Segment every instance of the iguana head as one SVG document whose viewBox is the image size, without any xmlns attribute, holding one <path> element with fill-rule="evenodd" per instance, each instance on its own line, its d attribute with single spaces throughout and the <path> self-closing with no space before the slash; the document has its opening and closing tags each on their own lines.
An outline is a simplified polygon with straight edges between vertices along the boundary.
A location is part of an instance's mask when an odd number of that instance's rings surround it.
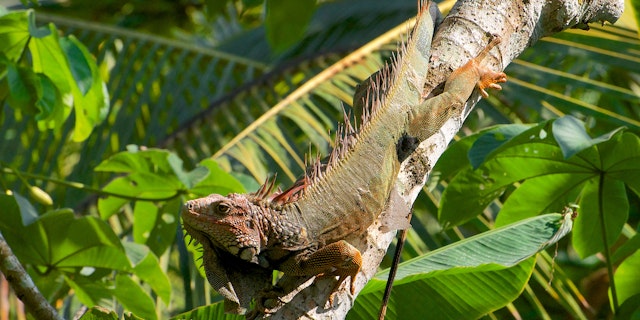
<svg viewBox="0 0 640 320">
<path fill-rule="evenodd" d="M 259 264 L 258 256 L 261 250 L 263 237 L 260 225 L 261 212 L 264 208 L 255 204 L 244 195 L 238 194 L 230 194 L 226 196 L 212 194 L 206 197 L 187 201 L 184 205 L 181 213 L 185 230 L 196 240 L 206 246 L 213 247 L 224 250 L 246 261 Z"/>
</svg>

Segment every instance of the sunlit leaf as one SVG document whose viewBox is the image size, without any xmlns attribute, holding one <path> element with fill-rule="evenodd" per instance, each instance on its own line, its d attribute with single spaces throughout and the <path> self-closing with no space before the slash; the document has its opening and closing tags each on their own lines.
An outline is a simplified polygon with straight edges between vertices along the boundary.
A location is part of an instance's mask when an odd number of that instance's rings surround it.
<svg viewBox="0 0 640 320">
<path fill-rule="evenodd" d="M 87 277 L 76 277 L 74 278 L 66 276 L 64 278 L 66 283 L 74 292 L 78 300 L 88 307 L 92 307 L 102 303 L 103 302 L 112 299 L 111 294 L 111 285 L 107 283 L 86 278 Z"/>
<path fill-rule="evenodd" d="M 640 294 L 640 250 L 637 251 L 625 259 L 616 269 L 614 279 L 616 283 L 616 287 L 620 304 L 624 303 L 627 299 Z"/>
<path fill-rule="evenodd" d="M 179 215 L 182 204 L 182 200 L 180 198 L 176 198 L 169 201 L 163 202 L 160 206 L 152 228 L 145 243 L 156 255 L 161 256 L 175 241 L 175 236 L 178 229 L 179 221 Z"/>
<path fill-rule="evenodd" d="M 185 172 L 183 168 L 183 162 L 175 153 L 170 153 L 167 158 L 169 164 L 173 170 L 174 173 L 177 177 L 187 188 L 191 188 L 200 182 L 207 177 L 210 173 L 206 167 L 200 166 L 189 172 Z"/>
<path fill-rule="evenodd" d="M 94 169 L 101 172 L 128 173 L 128 175 L 116 178 L 104 187 L 104 191 L 115 194 L 110 196 L 103 197 L 98 200 L 98 207 L 101 216 L 105 219 L 114 214 L 123 206 L 136 198 L 143 201 L 162 200 L 169 200 L 176 197 L 187 189 L 186 183 L 194 184 L 203 179 L 208 172 L 206 167 L 197 168 L 187 174 L 182 167 L 182 161 L 172 153 L 166 150 L 156 149 L 140 150 L 132 146 L 129 151 L 119 153 L 105 160 Z M 139 233 L 136 238 L 140 237 L 146 230 Z M 148 217 L 155 221 L 155 216 Z M 120 198 L 114 195 L 123 195 Z"/>
<path fill-rule="evenodd" d="M 82 95 L 86 95 L 92 86 L 93 80 L 93 73 L 89 60 L 88 62 L 82 48 L 84 46 L 73 36 L 68 37 L 63 37 L 59 39 L 60 46 L 69 64 L 72 76 Z"/>
<path fill-rule="evenodd" d="M 72 267 L 76 268 L 89 266 L 91 267 L 110 268 L 118 270 L 128 270 L 130 266 L 120 242 L 108 225 L 97 218 L 88 216 L 76 218 L 71 210 L 57 210 L 48 212 L 26 226 L 15 223 L 22 220 L 16 203 L 10 196 L 0 195 L 0 199 L 7 205 L 6 216 L 3 220 L 8 222 L 0 223 L 1 231 L 22 262 L 53 268 L 59 268 Z"/>
<path fill-rule="evenodd" d="M 519 295 L 528 279 L 533 266 L 533 261 L 528 259 L 549 245 L 554 243 L 571 231 L 572 222 L 570 214 L 547 214 L 521 221 L 462 240 L 400 264 L 394 285 L 388 315 L 399 318 L 406 318 L 421 314 L 429 314 L 431 319 L 447 319 L 476 318 L 490 311 L 503 306 Z M 373 310 L 365 306 L 374 304 L 383 290 L 389 271 L 384 271 L 377 274 L 360 293 L 356 305 L 349 315 L 350 319 L 369 318 Z M 411 299 L 421 295 L 424 299 Z"/>
<path fill-rule="evenodd" d="M 137 172 L 124 177 L 116 178 L 103 188 L 103 191 L 123 196 L 124 197 L 112 196 L 101 197 L 98 201 L 98 207 L 102 218 L 105 219 L 117 212 L 123 205 L 135 198 L 148 201 L 155 200 L 168 200 L 177 196 L 184 187 L 175 176 L 165 176 L 149 172 Z"/>
<path fill-rule="evenodd" d="M 489 154 L 497 148 L 508 141 L 512 138 L 520 134 L 531 127 L 530 125 L 513 124 L 515 125 L 499 126 L 479 136 L 468 151 L 468 156 L 471 164 L 474 168 L 478 168 L 480 164 L 484 161 Z"/>
<path fill-rule="evenodd" d="M 157 319 L 157 315 L 155 311 L 155 305 L 150 296 L 146 294 L 139 284 L 132 280 L 128 275 L 118 274 L 116 277 L 115 289 L 111 292 L 126 309 L 143 318 L 152 320 Z"/>
<path fill-rule="evenodd" d="M 85 312 L 78 320 L 119 320 L 118 316 L 116 312 L 99 306 L 94 306 Z"/>
<path fill-rule="evenodd" d="M 31 11 L 16 11 L 0 16 L 0 41 L 3 45 L 2 52 L 11 62 L 17 62 L 22 55 L 30 36 L 28 26 L 28 17 L 34 13 Z"/>
<path fill-rule="evenodd" d="M 206 196 L 213 193 L 216 193 L 225 195 L 229 193 L 241 193 L 245 191 L 241 183 L 228 173 L 221 169 L 217 163 L 210 159 L 205 159 L 199 165 L 206 168 L 209 170 L 209 175 L 203 180 L 198 183 L 193 187 L 189 191 L 195 195 L 200 196 Z"/>
<path fill-rule="evenodd" d="M 171 285 L 168 277 L 164 271 L 160 267 L 158 259 L 146 246 L 130 242 L 125 242 L 124 247 L 129 258 L 133 266 L 133 272 L 143 281 L 148 284 L 167 306 L 170 302 L 171 292 Z"/>
<path fill-rule="evenodd" d="M 619 236 L 623 226 L 627 221 L 629 210 L 629 204 L 626 193 L 624 184 L 622 181 L 610 179 L 606 175 L 589 180 L 582 191 L 579 204 L 578 215 L 576 219 L 572 241 L 575 249 L 581 257 L 585 258 L 604 249 L 604 236 L 611 247 Z"/>
<path fill-rule="evenodd" d="M 602 136 L 595 138 L 591 138 L 586 131 L 583 122 L 572 116 L 566 116 L 553 121 L 553 134 L 555 139 L 562 150 L 565 158 L 569 158 L 585 149 L 602 142 L 609 140 L 616 133 L 623 128 L 619 128 Z"/>
</svg>

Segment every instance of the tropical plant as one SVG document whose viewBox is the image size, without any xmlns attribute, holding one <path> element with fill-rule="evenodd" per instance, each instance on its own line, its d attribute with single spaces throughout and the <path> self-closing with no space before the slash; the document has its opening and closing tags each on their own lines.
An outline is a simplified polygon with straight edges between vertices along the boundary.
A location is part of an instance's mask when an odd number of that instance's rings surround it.
<svg viewBox="0 0 640 320">
<path fill-rule="evenodd" d="M 55 27 L 37 28 L 32 12 L 10 12 L 0 17 L 0 43 L 17 43 L 30 51 L 0 48 L 0 101 L 4 102 L 0 127 L 0 182 L 9 193 L 0 196 L 4 210 L 0 230 L 48 301 L 62 301 L 61 314 L 69 317 L 78 307 L 99 305 L 118 310 L 117 304 L 143 318 L 166 317 L 220 300 L 200 275 L 183 242 L 177 213 L 182 200 L 213 192 L 222 193 L 252 190 L 271 173 L 278 172 L 278 183 L 289 184 L 304 170 L 304 154 L 309 148 L 326 155 L 332 140 L 329 132 L 341 116 L 341 104 L 350 104 L 354 86 L 379 68 L 408 29 L 402 22 L 415 14 L 415 0 L 389 5 L 386 1 L 353 1 L 320 4 L 301 42 L 278 54 L 267 46 L 264 29 L 243 30 L 211 40 L 215 49 L 95 23 L 37 13 L 41 21 L 53 22 L 70 37 L 57 38 Z M 488 318 L 513 314 L 523 318 L 551 318 L 558 315 L 586 318 L 608 315 L 609 305 L 578 281 L 603 281 L 595 276 L 601 267 L 615 273 L 611 307 L 619 314 L 637 314 L 638 225 L 637 146 L 639 121 L 637 84 L 639 43 L 635 32 L 620 27 L 594 26 L 590 32 L 572 30 L 544 39 L 508 67 L 510 82 L 502 93 L 478 104 L 461 136 L 496 123 L 542 123 L 534 126 L 513 125 L 488 129 L 460 140 L 443 155 L 424 193 L 419 197 L 403 257 L 428 264 L 428 252 L 492 228 L 508 220 L 515 221 L 518 212 L 559 212 L 572 201 L 580 205 L 573 239 L 560 242 L 555 251 L 540 253 L 535 264 L 530 259 L 507 270 L 522 283 L 509 293 L 509 302 L 525 287 L 521 296 Z M 435 281 L 455 284 L 466 276 L 447 275 L 458 270 L 430 274 L 423 271 L 400 275 L 397 300 Z M 381 281 L 375 279 L 349 317 L 367 317 L 376 313 L 378 296 L 371 294 Z M 35 45 L 54 46 L 57 41 L 61 54 L 49 70 L 38 66 Z M 225 1 L 230 9 L 206 17 L 211 21 L 231 20 L 229 12 L 242 12 L 242 2 Z M 433 286 L 424 297 L 453 304 L 455 297 Z M 46 110 L 58 110 L 61 104 L 76 111 L 72 119 L 60 116 L 49 118 Z M 567 117 L 551 122 L 544 121 L 569 113 L 586 122 L 588 132 L 601 138 L 591 139 L 578 122 Z M 193 312 L 204 318 L 223 311 L 219 303 Z M 562 139 L 556 125 L 584 138 L 580 141 Z M 601 224 L 606 222 L 596 238 L 579 231 Z M 95 95 L 91 110 L 78 104 L 90 92 Z M 535 165 L 524 161 L 535 150 L 545 154 Z M 109 91 L 109 101 L 99 98 L 103 78 Z M 339 19 L 346 16 L 357 25 L 376 26 L 355 28 Z M 456 198 L 462 193 L 479 197 L 478 201 Z M 558 215 L 538 217 L 559 222 L 567 221 Z M 66 104 L 65 93 L 74 96 L 75 105 Z M 207 39 L 183 32 L 182 39 Z M 567 181 L 573 174 L 578 169 L 582 180 Z M 391 314 L 410 316 L 391 306 Z M 484 264 L 478 273 L 495 271 Z M 605 164 L 620 162 L 621 170 Z M 624 125 L 627 129 L 602 136 Z M 532 131 L 538 139 L 529 146 Z M 471 194 L 463 188 L 486 191 Z M 7 26 L 18 26 L 22 36 Z"/>
</svg>

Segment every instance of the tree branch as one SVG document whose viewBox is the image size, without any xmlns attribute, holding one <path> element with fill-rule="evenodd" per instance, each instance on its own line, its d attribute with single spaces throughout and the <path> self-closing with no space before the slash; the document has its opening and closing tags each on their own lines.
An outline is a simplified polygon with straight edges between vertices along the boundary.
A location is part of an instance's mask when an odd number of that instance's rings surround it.
<svg viewBox="0 0 640 320">
<path fill-rule="evenodd" d="M 25 305 L 28 311 L 37 319 L 63 319 L 42 295 L 37 288 L 28 274 L 12 251 L 1 233 L 0 234 L 0 270 L 5 276 L 17 296 Z"/>
<path fill-rule="evenodd" d="M 488 64 L 496 69 L 502 70 L 528 47 L 536 43 L 541 37 L 548 36 L 568 28 L 587 28 L 587 23 L 607 21 L 613 23 L 623 13 L 623 0 L 599 0 L 591 1 L 565 0 L 464 0 L 457 3 L 439 27 L 432 44 L 431 65 L 424 92 L 438 92 L 440 86 L 452 71 L 461 66 L 478 53 L 486 44 L 487 34 L 500 36 L 502 40 L 497 55 L 488 58 Z M 348 293 L 349 287 L 344 285 L 336 295 L 334 306 L 327 309 L 326 301 L 335 283 L 334 279 L 317 278 L 303 283 L 295 279 L 284 277 L 279 285 L 285 288 L 299 287 L 282 299 L 287 303 L 274 309 L 275 313 L 269 314 L 275 318 L 327 318 L 340 319 L 344 318 L 356 299 Z M 419 148 L 403 162 L 395 187 L 406 205 L 403 209 L 408 217 L 414 201 L 422 189 L 429 173 L 448 144 L 461 127 L 464 120 L 479 99 L 479 94 L 474 94 L 469 100 L 462 115 L 452 117 L 441 129 L 439 133 L 421 143 Z M 395 232 L 382 232 L 380 222 L 389 213 L 385 210 L 376 223 L 369 228 L 360 243 L 350 240 L 356 247 L 360 248 L 363 256 L 363 267 L 356 281 L 356 292 L 360 291 L 369 279 L 373 277 L 389 245 L 393 239 Z"/>
</svg>

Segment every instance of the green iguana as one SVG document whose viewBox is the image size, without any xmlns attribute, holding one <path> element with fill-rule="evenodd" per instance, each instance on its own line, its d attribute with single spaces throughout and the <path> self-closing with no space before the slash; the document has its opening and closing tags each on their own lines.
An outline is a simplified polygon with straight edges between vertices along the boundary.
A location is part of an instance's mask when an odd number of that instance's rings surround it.
<svg viewBox="0 0 640 320">
<path fill-rule="evenodd" d="M 429 11 L 429 4 L 424 1 L 420 6 L 417 22 L 408 41 L 401 46 L 393 61 L 370 79 L 365 91 L 359 90 L 354 104 L 360 106 L 361 124 L 354 127 L 347 116 L 338 131 L 335 146 L 329 157 L 312 165 L 305 175 L 285 191 L 272 193 L 274 180 L 265 182 L 255 193 L 221 195 L 215 194 L 186 202 L 182 210 L 183 228 L 197 241 L 203 244 L 203 261 L 208 280 L 227 300 L 243 307 L 248 307 L 247 295 L 255 294 L 258 289 L 233 282 L 245 275 L 261 282 L 258 287 L 267 287 L 271 282 L 271 270 L 281 270 L 285 275 L 302 276 L 330 275 L 339 277 L 334 290 L 349 276 L 351 280 L 351 293 L 354 294 L 354 282 L 361 266 L 360 251 L 345 240 L 351 235 L 363 233 L 389 204 L 400 164 L 418 143 L 436 133 L 454 112 L 460 112 L 476 86 L 486 98 L 485 88 L 501 89 L 498 83 L 507 81 L 505 73 L 488 70 L 480 63 L 489 51 L 499 43 L 498 38 L 493 38 L 485 49 L 474 59 L 452 73 L 446 83 L 443 93 L 425 100 L 423 96 L 423 88 L 430 57 L 430 47 L 435 25 Z M 408 224 L 406 216 L 392 218 L 396 227 Z"/>
</svg>

